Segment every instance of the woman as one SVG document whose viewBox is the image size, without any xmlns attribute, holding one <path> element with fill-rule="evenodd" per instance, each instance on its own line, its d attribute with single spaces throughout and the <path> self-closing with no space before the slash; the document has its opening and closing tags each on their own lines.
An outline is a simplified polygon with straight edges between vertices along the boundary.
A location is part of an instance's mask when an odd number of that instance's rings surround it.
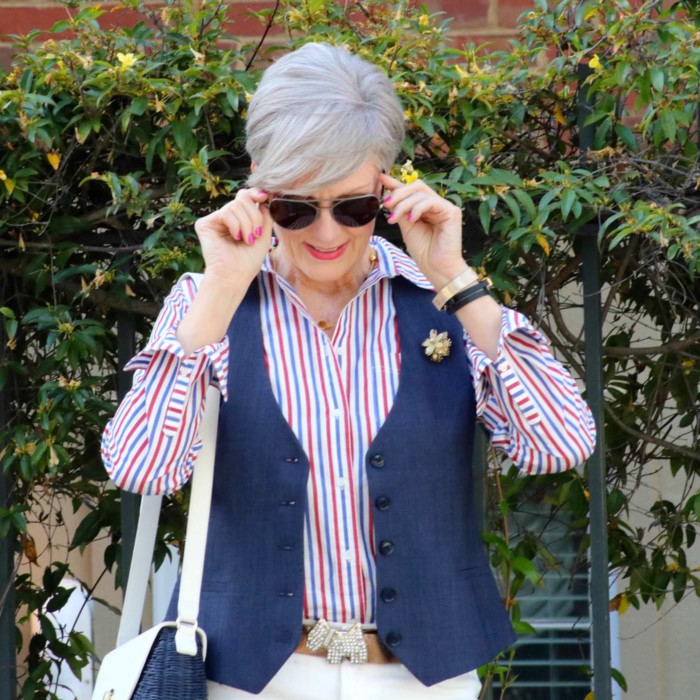
<svg viewBox="0 0 700 700">
<path fill-rule="evenodd" d="M 147 346 L 128 366 L 136 372 L 134 386 L 105 432 L 103 450 L 107 470 L 120 487 L 145 494 L 178 490 L 189 477 L 198 445 L 197 432 L 206 385 L 218 382 L 223 396 L 200 619 L 209 639 L 207 670 L 212 698 L 416 698 L 477 698 L 480 686 L 475 670 L 515 639 L 483 552 L 473 511 L 470 463 L 475 418 L 488 427 L 491 441 L 526 473 L 561 471 L 584 461 L 593 449 L 594 423 L 570 376 L 552 357 L 544 340 L 521 315 L 497 305 L 461 255 L 461 210 L 419 180 L 406 185 L 387 175 L 404 138 L 403 113 L 390 81 L 377 68 L 337 47 L 312 43 L 278 60 L 265 74 L 249 106 L 246 138 L 253 169 L 248 184 L 227 205 L 195 223 L 207 267 L 198 291 L 187 276 L 177 284 L 166 301 Z M 401 231 L 409 256 L 372 233 L 381 205 Z"/>
</svg>

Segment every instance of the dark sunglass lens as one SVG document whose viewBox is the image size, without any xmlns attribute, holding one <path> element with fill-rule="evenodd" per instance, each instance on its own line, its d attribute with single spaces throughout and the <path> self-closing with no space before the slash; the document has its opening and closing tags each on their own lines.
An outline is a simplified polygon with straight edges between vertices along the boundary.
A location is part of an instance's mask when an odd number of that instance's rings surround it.
<svg viewBox="0 0 700 700">
<path fill-rule="evenodd" d="M 366 225 L 375 219 L 379 210 L 379 199 L 373 195 L 351 199 L 340 202 L 333 207 L 333 215 L 336 221 L 340 224 L 347 227 L 358 227 Z"/>
<path fill-rule="evenodd" d="M 317 214 L 316 209 L 306 203 L 299 201 L 274 199 L 270 202 L 269 209 L 272 220 L 283 228 L 291 230 L 297 230 L 305 228 L 309 226 L 315 221 Z"/>
</svg>

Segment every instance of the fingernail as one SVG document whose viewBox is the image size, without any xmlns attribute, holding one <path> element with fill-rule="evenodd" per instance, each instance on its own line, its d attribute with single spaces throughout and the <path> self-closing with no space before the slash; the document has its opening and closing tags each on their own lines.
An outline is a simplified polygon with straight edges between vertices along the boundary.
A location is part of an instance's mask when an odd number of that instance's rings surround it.
<svg viewBox="0 0 700 700">
<path fill-rule="evenodd" d="M 410 221 L 412 220 L 412 216 L 410 212 L 409 212 L 407 216 L 407 220 Z"/>
<path fill-rule="evenodd" d="M 258 191 L 258 195 L 263 196 L 268 194 L 267 191 L 261 189 L 259 190 Z"/>
<path fill-rule="evenodd" d="M 386 197 L 383 201 L 384 204 L 388 204 L 393 199 L 390 197 Z"/>
<path fill-rule="evenodd" d="M 240 241 L 242 237 L 242 231 L 239 230 L 234 236 L 235 240 Z"/>
<path fill-rule="evenodd" d="M 396 216 L 392 213 L 387 219 L 387 221 L 391 223 L 395 217 Z"/>
<path fill-rule="evenodd" d="M 249 244 L 253 244 L 254 240 L 254 236 L 253 234 L 249 234 L 248 236 L 248 240 Z"/>
<path fill-rule="evenodd" d="M 260 226 L 255 229 L 255 237 L 258 238 L 262 235 L 262 226 L 261 228 Z"/>
</svg>

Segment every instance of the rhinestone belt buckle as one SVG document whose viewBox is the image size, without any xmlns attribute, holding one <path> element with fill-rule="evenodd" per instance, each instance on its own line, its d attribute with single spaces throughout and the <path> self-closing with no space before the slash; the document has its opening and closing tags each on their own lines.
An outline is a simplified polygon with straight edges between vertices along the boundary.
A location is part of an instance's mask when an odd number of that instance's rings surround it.
<svg viewBox="0 0 700 700">
<path fill-rule="evenodd" d="M 361 623 L 356 623 L 350 630 L 344 631 L 332 629 L 325 619 L 319 619 L 307 635 L 306 646 L 312 651 L 316 651 L 322 648 L 327 648 L 327 660 L 333 664 L 340 664 L 344 658 L 348 658 L 350 662 L 358 664 L 367 662 L 368 656 L 367 644 L 363 636 Z"/>
</svg>

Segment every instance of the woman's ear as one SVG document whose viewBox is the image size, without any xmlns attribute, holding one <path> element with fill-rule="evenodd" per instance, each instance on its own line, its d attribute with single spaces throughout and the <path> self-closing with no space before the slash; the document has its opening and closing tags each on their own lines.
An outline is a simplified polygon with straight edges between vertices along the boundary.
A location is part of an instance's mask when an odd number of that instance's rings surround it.
<svg viewBox="0 0 700 700">
<path fill-rule="evenodd" d="M 253 160 L 251 163 L 250 170 L 251 168 L 251 173 L 256 171 L 257 165 Z"/>
</svg>

